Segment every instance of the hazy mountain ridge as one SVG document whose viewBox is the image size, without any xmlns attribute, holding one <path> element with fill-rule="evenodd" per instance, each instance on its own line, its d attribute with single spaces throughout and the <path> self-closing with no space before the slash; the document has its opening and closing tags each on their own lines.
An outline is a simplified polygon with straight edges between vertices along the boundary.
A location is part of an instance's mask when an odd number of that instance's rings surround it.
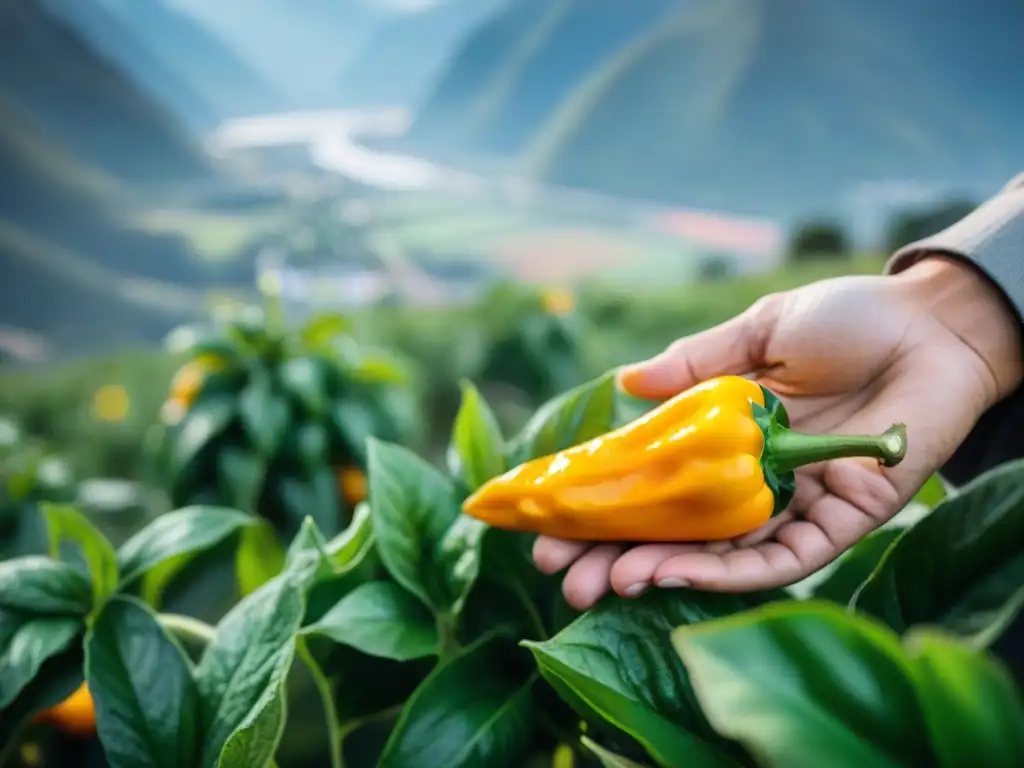
<svg viewBox="0 0 1024 768">
<path fill-rule="evenodd" d="M 1024 69 L 1024 49 L 1014 43 L 1024 25 L 1024 5 L 1002 0 L 968 8 L 963 1 L 884 3 L 879 0 L 772 0 L 679 0 L 644 5 L 645 24 L 629 27 L 618 4 L 596 0 L 569 0 L 563 18 L 523 61 L 515 62 L 515 83 L 479 117 L 495 75 L 536 32 L 557 2 L 521 1 L 482 25 L 469 37 L 410 132 L 410 142 L 450 141 L 451 148 L 518 156 L 526 173 L 542 181 L 599 189 L 614 194 L 786 218 L 813 209 L 832 209 L 851 185 L 878 179 L 912 179 L 986 189 L 1024 165 L 1024 147 L 1010 132 L 1024 120 L 1024 108 L 1014 81 Z"/>
<path fill-rule="evenodd" d="M 116 17 L 153 51 L 155 56 L 174 72 L 208 104 L 212 106 L 216 118 L 221 119 L 284 110 L 291 106 L 290 102 L 273 88 L 223 40 L 190 17 L 180 12 L 161 0 L 88 0 L 100 4 Z"/>
<path fill-rule="evenodd" d="M 48 14 L 38 0 L 0 0 L 0 94 L 32 116 L 49 135 L 81 161 L 97 166 L 113 176 L 132 181 L 170 181 L 201 177 L 211 173 L 207 160 L 174 119 L 93 50 L 70 26 Z"/>
<path fill-rule="evenodd" d="M 423 99 L 461 41 L 476 25 L 511 0 L 449 0 L 416 12 L 403 14 L 382 21 L 360 50 L 346 65 L 339 81 L 340 103 L 359 107 L 411 106 Z"/>
<path fill-rule="evenodd" d="M 72 26 L 96 52 L 144 91 L 193 129 L 206 130 L 217 122 L 217 111 L 201 98 L 192 86 L 156 55 L 150 47 L 99 2 L 92 0 L 42 0 L 47 9 Z"/>
</svg>

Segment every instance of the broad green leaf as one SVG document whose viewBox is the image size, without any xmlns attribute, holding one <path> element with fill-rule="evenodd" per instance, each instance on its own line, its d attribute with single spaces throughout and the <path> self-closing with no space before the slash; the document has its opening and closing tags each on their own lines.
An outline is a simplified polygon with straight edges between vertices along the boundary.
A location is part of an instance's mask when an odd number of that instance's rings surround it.
<svg viewBox="0 0 1024 768">
<path fill-rule="evenodd" d="M 286 554 L 272 525 L 265 520 L 260 520 L 255 524 L 244 529 L 239 547 L 236 553 L 235 567 L 239 592 L 243 597 L 252 593 L 277 576 L 284 570 Z"/>
<path fill-rule="evenodd" d="M 420 601 L 396 584 L 389 582 L 370 582 L 361 585 L 347 595 L 314 624 L 304 630 L 306 634 L 317 635 L 354 648 L 370 655 L 401 661 L 405 661 L 434 655 L 438 652 L 440 640 L 435 619 Z"/>
<path fill-rule="evenodd" d="M 66 649 L 46 659 L 11 704 L 0 706 L 0 755 L 6 755 L 13 742 L 20 741 L 23 734 L 21 727 L 35 716 L 66 700 L 83 683 L 83 650 L 81 641 L 72 641 Z"/>
<path fill-rule="evenodd" d="M 351 521 L 345 530 L 330 540 L 325 547 L 326 552 L 336 570 L 343 571 L 356 564 L 364 552 L 373 542 L 373 533 L 370 506 L 365 502 L 357 505 Z"/>
<path fill-rule="evenodd" d="M 310 357 L 288 359 L 278 370 L 278 377 L 282 387 L 309 415 L 321 416 L 327 412 L 328 400 L 324 372 L 320 362 Z"/>
<path fill-rule="evenodd" d="M 0 713 L 10 706 L 32 680 L 46 661 L 65 649 L 84 627 L 82 619 L 70 617 L 37 617 L 14 611 L 0 609 Z"/>
<path fill-rule="evenodd" d="M 887 550 L 904 530 L 893 526 L 874 531 L 841 557 L 835 568 L 824 581 L 815 587 L 812 592 L 813 597 L 830 600 L 845 605 L 851 600 L 861 586 L 876 568 Z"/>
<path fill-rule="evenodd" d="M 175 475 L 182 473 L 196 458 L 199 453 L 213 440 L 224 432 L 236 416 L 236 399 L 228 394 L 203 398 L 195 404 L 186 416 L 180 429 L 174 437 L 171 456 L 171 472 Z"/>
<path fill-rule="evenodd" d="M 610 373 L 571 390 L 553 399 L 541 407 L 527 423 L 521 432 L 512 442 L 509 452 L 511 464 L 515 465 L 534 458 L 555 453 L 603 434 L 611 429 L 615 421 L 616 387 L 614 374 Z"/>
<path fill-rule="evenodd" d="M 995 768 L 1016 768 L 1024 755 L 1024 703 L 1012 678 L 1002 667 L 982 653 L 933 631 L 914 631 L 908 636 L 907 645 L 920 702 L 939 764 L 945 768 L 979 765 Z"/>
<path fill-rule="evenodd" d="M 239 398 L 238 405 L 244 429 L 264 460 L 269 460 L 277 451 L 287 432 L 291 415 L 288 401 L 280 394 L 275 392 L 271 378 L 267 371 L 257 367 Z"/>
<path fill-rule="evenodd" d="M 257 510 L 259 497 L 262 490 L 267 468 L 267 462 L 256 453 L 232 446 L 227 446 L 219 451 L 217 456 L 218 478 L 226 491 L 231 503 L 236 509 L 255 514 Z"/>
<path fill-rule="evenodd" d="M 1024 605 L 1024 552 L 1019 543 L 1024 540 L 1024 461 L 1014 461 L 982 475 L 909 528 L 892 547 L 850 604 L 856 609 L 878 617 L 899 633 L 920 624 L 937 625 L 982 647 L 996 640 Z"/>
<path fill-rule="evenodd" d="M 327 543 L 312 517 L 306 517 L 298 532 L 290 544 L 286 553 L 285 562 L 287 567 L 295 564 L 300 556 L 309 553 L 314 554 L 320 558 L 326 559 L 326 551 Z"/>
<path fill-rule="evenodd" d="M 603 747 L 586 737 L 582 737 L 581 742 L 584 747 L 592 753 L 600 764 L 602 768 L 643 768 L 645 767 L 628 758 L 618 755 Z"/>
<path fill-rule="evenodd" d="M 263 721 L 275 722 L 277 715 L 266 690 L 281 686 L 291 666 L 295 645 L 295 637 L 303 617 L 305 585 L 288 570 L 237 604 L 219 623 L 215 640 L 205 651 L 195 672 L 201 700 L 204 741 L 201 766 L 205 768 L 217 767 L 221 752 L 235 733 L 241 729 L 257 728 L 263 734 L 274 732 Z M 276 739 L 267 747 L 272 752 L 276 745 Z"/>
<path fill-rule="evenodd" d="M 361 463 L 366 461 L 367 455 L 367 441 L 376 435 L 377 430 L 373 412 L 365 405 L 350 399 L 345 399 L 332 404 L 330 410 L 330 417 L 331 423 L 338 436 L 349 448 L 353 454 Z"/>
<path fill-rule="evenodd" d="M 300 340 L 310 348 L 314 349 L 332 340 L 339 335 L 347 333 L 351 330 L 351 323 L 348 318 L 336 313 L 321 313 L 311 318 L 302 328 L 300 332 Z"/>
<path fill-rule="evenodd" d="M 417 689 L 407 703 L 378 763 L 379 768 L 519 768 L 532 747 L 532 740 L 537 729 L 537 713 L 531 694 L 537 676 L 522 677 L 502 654 L 500 641 L 485 640 L 465 649 L 458 655 L 440 665 Z"/>
<path fill-rule="evenodd" d="M 461 383 L 462 402 L 454 424 L 449 455 L 449 467 L 452 474 L 463 479 L 470 489 L 474 490 L 492 478 L 502 474 L 507 468 L 504 452 L 504 439 L 499 425 L 492 411 L 475 387 L 467 380 Z"/>
<path fill-rule="evenodd" d="M 49 536 L 51 557 L 59 557 L 61 543 L 68 540 L 78 546 L 89 570 L 92 581 L 94 606 L 98 607 L 116 588 L 118 581 L 118 566 L 117 557 L 113 547 L 103 534 L 76 509 L 70 506 L 43 503 L 39 506 L 46 519 Z"/>
<path fill-rule="evenodd" d="M 448 596 L 448 606 L 446 612 L 452 616 L 459 615 L 479 575 L 481 564 L 482 540 L 489 527 L 477 519 L 460 514 L 451 525 L 438 546 L 435 558 L 445 582 L 445 589 Z"/>
<path fill-rule="evenodd" d="M 409 374 L 405 367 L 396 360 L 388 356 L 379 354 L 366 354 L 359 361 L 348 373 L 354 379 L 361 382 L 382 383 L 396 385 L 406 384 L 409 379 Z"/>
<path fill-rule="evenodd" d="M 285 688 L 286 668 L 276 668 L 274 677 L 243 722 L 229 737 L 216 763 L 219 768 L 270 768 L 275 765 L 274 757 L 281 739 L 287 718 L 287 706 Z"/>
<path fill-rule="evenodd" d="M 802 768 L 820 768 L 827 765 L 871 766 L 879 768 L 934 764 L 908 664 L 897 637 L 887 629 L 829 603 L 814 601 L 776 605 L 696 626 L 682 627 L 672 633 L 673 644 L 686 666 L 701 708 L 718 732 L 743 744 L 760 764 Z"/>
<path fill-rule="evenodd" d="M 320 466 L 304 477 L 285 477 L 280 480 L 280 492 L 289 520 L 297 531 L 307 517 L 313 518 L 321 532 L 328 537 L 335 535 L 341 529 L 341 505 L 336 477 L 333 471 L 327 466 Z"/>
<path fill-rule="evenodd" d="M 692 592 L 686 590 L 654 591 L 636 600 L 607 599 L 546 642 L 525 644 L 532 650 L 542 673 L 557 688 L 570 690 L 576 699 L 567 701 L 571 705 L 585 704 L 584 718 L 594 713 L 639 742 L 659 765 L 680 768 L 687 766 L 727 766 L 736 764 L 727 747 L 708 724 L 695 699 L 686 671 L 671 649 L 670 631 L 679 625 L 694 624 L 737 613 L 769 598 L 763 594 L 746 596 Z"/>
<path fill-rule="evenodd" d="M 435 469 L 406 449 L 372 439 L 369 443 L 369 490 L 373 529 L 377 547 L 385 566 L 396 581 L 437 613 L 444 613 L 452 606 L 453 598 L 449 590 L 449 582 L 438 561 L 438 548 L 448 530 L 459 515 L 451 483 Z"/>
<path fill-rule="evenodd" d="M 23 612 L 37 616 L 86 616 L 93 606 L 92 586 L 87 578 L 71 565 L 46 557 L 33 555 L 0 562 L 0 609 Z"/>
<path fill-rule="evenodd" d="M 947 498 L 947 493 L 942 481 L 938 475 L 932 475 L 926 482 L 914 497 L 913 501 L 932 509 Z"/>
<path fill-rule="evenodd" d="M 181 326 L 171 331 L 164 340 L 165 349 L 172 355 L 192 358 L 204 355 L 212 355 L 218 357 L 233 358 L 237 354 L 234 345 L 221 334 L 207 327 L 206 326 Z"/>
<path fill-rule="evenodd" d="M 153 613 L 142 603 L 132 598 L 115 596 L 104 605 L 86 636 L 86 666 L 89 688 L 95 703 L 98 733 L 109 762 L 117 768 L 194 768 L 198 759 L 201 735 L 198 698 L 190 663 L 175 639 L 167 634 Z"/>
<path fill-rule="evenodd" d="M 196 505 L 183 508 L 163 514 L 133 536 L 120 547 L 117 558 L 121 574 L 122 584 L 126 585 L 155 568 L 171 562 L 176 566 L 172 572 L 161 571 L 161 575 L 168 580 L 194 556 L 213 547 L 240 530 L 254 526 L 259 522 L 259 518 L 237 510 L 221 507 Z"/>
</svg>

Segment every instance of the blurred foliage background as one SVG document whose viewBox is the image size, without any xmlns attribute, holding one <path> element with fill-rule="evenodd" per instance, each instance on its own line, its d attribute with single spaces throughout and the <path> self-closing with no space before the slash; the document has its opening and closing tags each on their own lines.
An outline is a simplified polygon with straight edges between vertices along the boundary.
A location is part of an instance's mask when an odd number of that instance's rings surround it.
<svg viewBox="0 0 1024 768">
<path fill-rule="evenodd" d="M 0 411 L 66 461 L 76 477 L 150 483 L 145 435 L 160 416 L 182 359 L 160 346 L 172 328 L 207 320 L 218 308 L 273 299 L 289 324 L 329 311 L 343 314 L 357 343 L 383 348 L 403 360 L 419 426 L 406 440 L 435 456 L 447 437 L 462 377 L 476 380 L 511 426 L 549 395 L 741 311 L 761 295 L 831 275 L 877 272 L 891 250 L 952 223 L 1024 166 L 1018 86 L 1024 6 L 1015 2 L 742 0 L 141 0 L 0 0 Z"/>
</svg>

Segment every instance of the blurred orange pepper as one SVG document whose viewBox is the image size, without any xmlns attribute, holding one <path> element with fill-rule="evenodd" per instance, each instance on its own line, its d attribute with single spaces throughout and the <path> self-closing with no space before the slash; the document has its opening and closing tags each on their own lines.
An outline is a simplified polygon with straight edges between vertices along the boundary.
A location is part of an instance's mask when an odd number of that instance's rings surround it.
<svg viewBox="0 0 1024 768">
<path fill-rule="evenodd" d="M 71 735 L 79 737 L 85 737 L 93 735 L 96 729 L 94 703 L 86 683 L 84 681 L 75 692 L 61 703 L 40 714 L 34 719 L 38 722 L 50 723 L 62 731 Z"/>
<path fill-rule="evenodd" d="M 367 497 L 367 483 L 365 473 L 357 467 L 344 467 L 338 473 L 339 485 L 345 498 L 352 507 L 368 498 Z"/>
</svg>

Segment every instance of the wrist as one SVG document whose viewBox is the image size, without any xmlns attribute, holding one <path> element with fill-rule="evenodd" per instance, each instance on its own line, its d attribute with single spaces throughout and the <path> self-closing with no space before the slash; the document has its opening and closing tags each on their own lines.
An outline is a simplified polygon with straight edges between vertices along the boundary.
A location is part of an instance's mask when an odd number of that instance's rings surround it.
<svg viewBox="0 0 1024 768">
<path fill-rule="evenodd" d="M 944 327 L 970 348 L 987 370 L 991 378 L 990 406 L 1012 393 L 1024 382 L 1024 332 L 1020 319 L 1001 290 L 973 265 L 942 254 L 930 254 L 915 263 L 897 276 L 913 294 L 917 302 Z"/>
</svg>

